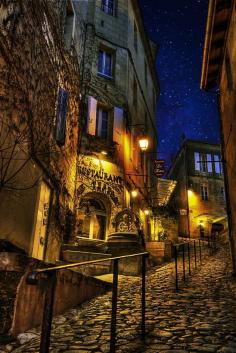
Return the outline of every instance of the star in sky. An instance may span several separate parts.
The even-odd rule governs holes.
[[[156,63],[156,69],[160,85],[161,92],[157,107],[157,122],[159,141],[158,147],[159,153],[159,158],[163,158],[167,160],[167,165],[170,165],[171,158],[178,152],[184,134],[189,139],[194,139],[216,143],[220,143],[216,95],[200,91],[200,81],[203,46],[208,4],[208,0],[180,0],[176,1],[170,0],[139,0],[146,30],[150,38],[159,45]]]

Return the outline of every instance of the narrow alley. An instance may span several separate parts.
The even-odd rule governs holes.
[[[236,282],[232,280],[230,272],[230,261],[227,249],[223,248],[213,256],[206,256],[200,269],[200,263],[185,283],[180,281],[180,289],[178,293],[174,290],[174,263],[169,263],[160,268],[153,269],[147,273],[147,300],[146,325],[147,335],[144,343],[140,338],[139,332],[140,312],[140,278],[120,276],[117,327],[117,352],[184,353],[190,352],[231,353],[236,353],[236,304],[235,300]],[[51,341],[51,352],[81,353],[100,352],[109,352],[110,326],[111,292],[85,303],[79,308],[69,310],[65,315],[57,316],[54,320]],[[39,352],[39,330],[29,330],[27,334],[20,334],[18,343],[9,344],[0,348],[0,352]],[[181,262],[179,270],[181,276]]]

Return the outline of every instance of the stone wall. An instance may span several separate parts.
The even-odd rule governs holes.
[[[53,1],[40,1],[35,2],[27,1],[9,1],[1,3],[0,27],[0,47],[1,51],[0,62],[0,90],[1,106],[0,111],[2,124],[0,128],[4,133],[7,142],[11,142],[14,147],[9,153],[1,156],[0,164],[4,159],[9,161],[9,167],[5,168],[4,178],[1,182],[0,199],[0,237],[9,240],[30,254],[32,249],[35,215],[37,211],[36,201],[40,183],[43,179],[51,188],[51,198],[47,236],[47,247],[45,256],[48,261],[55,261],[59,255],[59,247],[66,229],[68,214],[73,213],[76,171],[79,99],[79,69],[75,57],[65,50],[63,39],[63,10],[61,2]],[[61,145],[55,141],[55,135],[56,113],[59,87],[65,89],[69,94],[66,122],[65,143]]]
[[[235,5],[232,4],[232,15],[227,36],[227,42],[225,48],[225,52],[221,75],[220,86],[220,110],[223,127],[225,158],[225,163],[229,184],[229,197],[231,213],[232,243],[231,241],[235,262],[235,269],[236,267],[236,199],[234,189],[235,191],[236,176],[235,172],[236,158],[236,123],[235,119],[236,111],[236,100],[235,96],[236,92],[236,71],[235,67],[236,59],[236,12]]]
[[[27,285],[26,278],[29,272],[37,268],[46,267],[45,263],[43,263],[34,259],[30,259],[23,255],[5,252],[0,254],[0,311],[0,335],[8,335],[6,334],[16,335],[29,329],[37,326],[41,324],[43,307],[43,300],[45,291],[47,287],[47,282],[42,280],[36,285]],[[110,289],[110,285],[94,278],[85,276],[81,273],[69,270],[60,270],[57,274],[57,283],[55,293],[55,297],[54,314],[60,314],[72,307],[80,304],[85,301]]]

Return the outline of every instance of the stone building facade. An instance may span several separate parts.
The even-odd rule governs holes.
[[[235,67],[236,57],[236,0],[229,1],[211,0],[209,3],[203,58],[201,84],[201,88],[207,91],[216,92],[217,88],[219,113],[221,126],[222,141],[222,152],[224,163],[226,187],[226,192],[229,221],[229,236],[231,248],[233,269],[236,274],[236,200],[234,191],[236,179],[235,173],[236,157],[236,124],[235,120],[236,108],[236,71]]]
[[[66,48],[64,36],[65,28],[65,7],[63,2],[53,1],[40,1],[35,2],[27,1],[1,1],[0,10],[0,117],[0,234],[1,244],[4,249],[9,249],[9,243],[24,251],[29,256],[43,261],[53,262],[59,258],[59,250],[64,237],[72,230],[73,222],[78,137],[79,95],[79,68],[77,57]]]
[[[77,211],[76,222],[75,241],[84,238],[99,241],[106,241],[111,233],[122,231],[132,232],[137,230],[131,220],[133,213],[143,228],[146,238],[150,238],[154,232],[153,221],[151,211],[152,203],[156,195],[156,181],[152,171],[152,166],[157,144],[157,138],[155,118],[156,101],[159,94],[159,87],[154,69],[155,53],[155,45],[149,41],[146,35],[137,1],[129,1],[125,0],[115,1],[96,0],[87,2],[80,2],[71,0],[70,5],[73,10],[73,20],[76,28],[80,27],[80,41],[75,40],[70,44],[77,51],[81,69],[82,86],[81,95],[82,108],[80,114],[80,120],[83,126],[79,138],[79,156],[77,166],[76,206]],[[147,135],[149,142],[149,147],[147,151],[142,153],[138,145],[138,140],[143,134]],[[83,43],[83,54],[80,53],[81,39]],[[122,226],[117,228],[116,223],[117,219]]]
[[[173,196],[172,203],[178,211],[179,225],[179,236],[196,238],[210,236],[215,232],[220,232],[227,229],[227,221],[224,183],[221,154],[220,146],[199,141],[185,140],[168,173],[168,177],[172,178],[178,182]]]

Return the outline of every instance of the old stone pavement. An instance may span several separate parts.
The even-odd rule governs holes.
[[[236,353],[236,284],[230,273],[230,261],[227,248],[223,248],[213,256],[206,257],[202,266],[197,268],[185,284],[180,283],[180,290],[177,294],[174,290],[174,267],[172,262],[160,268],[150,270],[147,277],[147,312],[146,317],[147,335],[144,343],[139,337],[140,308],[140,278],[123,277],[119,287],[117,327],[117,352],[183,353],[191,352],[226,353]],[[75,309],[70,310],[63,315],[54,318],[51,342],[51,352],[84,353],[97,352],[109,352],[111,292],[90,301]],[[39,330],[33,329],[24,334],[19,335],[16,342],[0,347],[0,352],[39,352]]]

